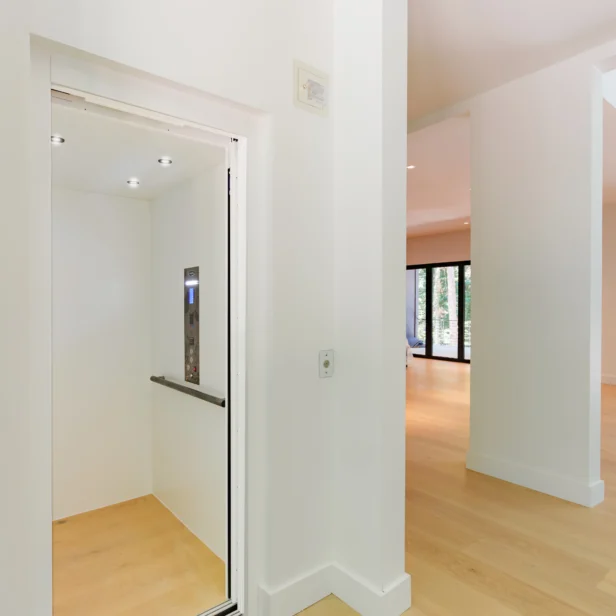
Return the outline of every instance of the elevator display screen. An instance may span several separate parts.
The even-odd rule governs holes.
[[[200,384],[200,366],[199,359],[200,355],[199,338],[199,267],[192,267],[184,270],[184,336],[185,358],[185,381],[196,384]]]

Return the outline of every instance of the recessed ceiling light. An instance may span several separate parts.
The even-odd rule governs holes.
[[[462,224],[466,225],[469,225],[470,223],[467,221]]]
[[[55,145],[60,145],[64,143],[65,139],[59,135],[52,135],[50,139],[51,143]]]
[[[415,165],[410,165],[406,167],[408,168],[406,169],[415,169]]]
[[[131,179],[127,180],[127,184],[132,188],[136,188],[138,187],[140,183],[138,179],[136,178],[129,178]]]
[[[170,166],[173,162],[173,160],[169,157],[165,156],[158,159],[158,163],[162,166]]]

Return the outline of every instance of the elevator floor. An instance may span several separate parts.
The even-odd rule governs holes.
[[[212,552],[151,494],[140,498],[57,521],[53,525],[53,592],[54,616],[195,616],[225,601],[225,564]]]

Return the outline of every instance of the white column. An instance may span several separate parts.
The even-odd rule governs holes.
[[[602,103],[601,76],[586,57],[565,62],[511,83],[477,98],[471,106],[472,144],[472,189],[473,347],[471,413],[471,440],[467,463],[469,468],[590,507],[604,500],[600,474],[601,247]]]
[[[335,65],[333,85],[336,236],[335,240],[336,379],[334,511],[334,556],[340,577],[333,590],[363,615],[396,616],[410,605],[410,578],[404,572],[405,442],[405,310],[407,1],[403,0],[335,0]]]

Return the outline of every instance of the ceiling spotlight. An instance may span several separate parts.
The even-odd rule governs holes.
[[[469,225],[470,223],[467,221],[462,224],[466,225]]]
[[[407,165],[407,169],[415,169],[415,165],[409,165],[408,167]]]
[[[51,135],[50,142],[55,145],[60,145],[64,143],[65,139],[59,135]]]
[[[162,166],[170,166],[173,162],[171,158],[169,157],[162,157],[158,159],[158,163]]]
[[[132,188],[136,188],[138,187],[140,183],[138,179],[136,178],[129,178],[131,179],[127,180],[127,184]]]

